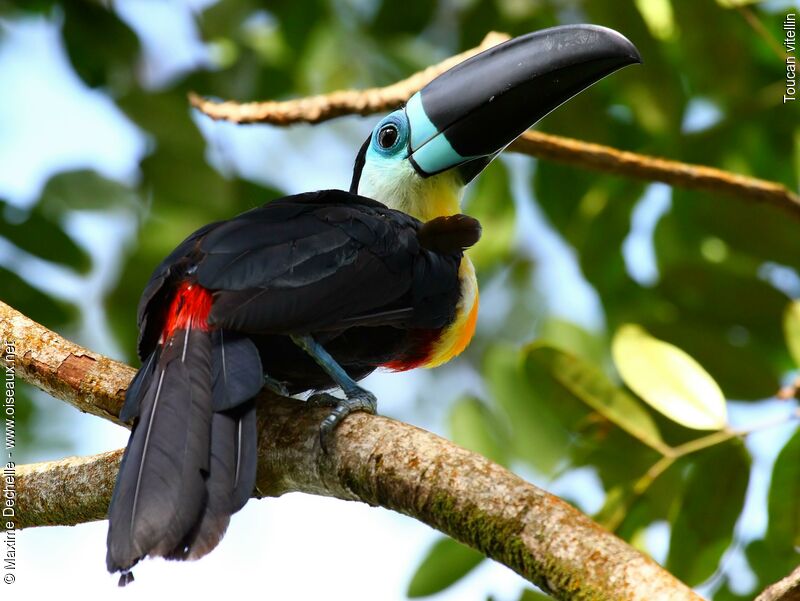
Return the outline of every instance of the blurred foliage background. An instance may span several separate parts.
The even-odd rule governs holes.
[[[274,0],[175,1],[0,0],[0,159],[0,298],[30,317],[89,346],[135,364],[135,306],[151,270],[185,235],[209,221],[228,217],[285,193],[348,183],[350,161],[375,119],[350,118],[291,131],[213,123],[188,109],[187,92],[238,100],[281,99],[341,89],[385,85],[479,42],[490,29],[517,34],[568,22],[593,22],[620,30],[640,48],[645,66],[627,69],[600,83],[540,122],[545,131],[773,180],[797,191],[800,174],[800,111],[784,103],[783,20],[795,2],[733,3],[710,0],[605,1],[573,0]],[[468,191],[464,209],[483,221],[485,236],[473,253],[483,292],[478,335],[463,357],[437,371],[419,376],[386,376],[404,384],[415,401],[398,416],[431,427],[564,496],[714,600],[747,599],[800,562],[800,434],[790,416],[797,401],[776,399],[776,392],[798,374],[782,326],[787,305],[800,296],[800,225],[788,212],[723,196],[669,188],[513,155],[491,166]],[[692,355],[719,385],[727,400],[730,427],[756,430],[746,437],[729,437],[661,464],[663,454],[636,434],[643,423],[670,449],[705,436],[651,409],[625,387],[611,357],[611,337],[628,322]],[[72,119],[30,53],[11,54],[26,30],[40,24],[55,32],[54,44],[99,129],[102,111],[112,111],[128,130],[105,141],[111,153],[125,146],[128,170],[77,153],[82,131],[50,137],[46,124]],[[19,403],[21,447],[30,459],[76,451],[75,437],[58,428],[59,404],[24,388]],[[444,538],[427,550],[402,597],[436,594],[470,574],[483,558]],[[433,403],[443,408],[431,424],[425,408]],[[40,88],[13,84],[41,77]],[[519,598],[539,598],[528,589]]]

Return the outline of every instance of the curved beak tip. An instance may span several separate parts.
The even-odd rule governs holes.
[[[515,138],[555,108],[608,75],[629,65],[642,63],[642,57],[635,45],[622,34],[610,28],[594,25],[581,24],[560,26],[523,35],[493,47],[452,68],[432,81],[410,99],[405,109],[411,125],[410,149],[415,167],[420,174],[427,176],[461,165],[465,168],[464,179],[469,181]]]
[[[643,60],[640,52],[636,46],[624,35],[612,29],[600,26],[591,26],[603,31],[609,38],[618,40],[620,48],[620,55],[630,59],[630,64],[643,64]]]

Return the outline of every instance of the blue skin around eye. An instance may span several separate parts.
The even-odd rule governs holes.
[[[464,157],[454,150],[445,136],[438,131],[426,114],[421,102],[421,97],[418,92],[409,101],[406,107],[391,114],[381,121],[373,131],[372,140],[366,159],[372,161],[392,159],[396,160],[405,159],[412,153],[416,165],[427,174],[433,174],[441,172],[463,163],[474,157]],[[398,130],[398,140],[391,149],[381,148],[377,141],[378,132],[388,123],[394,123]]]
[[[373,131],[371,146],[369,152],[373,151],[379,155],[388,158],[400,154],[400,158],[407,158],[403,151],[407,148],[408,130],[408,124],[406,116],[401,109],[384,118]],[[391,123],[395,125],[398,132],[398,136],[395,143],[392,147],[387,149],[380,146],[378,142],[378,134],[384,126]]]
[[[391,114],[382,120],[374,129],[372,134],[370,146],[367,151],[365,159],[367,163],[393,170],[401,161],[406,159],[408,155],[408,137],[409,129],[406,117],[402,109]],[[377,137],[378,133],[387,123],[392,123],[397,127],[398,133],[398,138],[393,148],[385,149],[378,144]],[[391,177],[391,173],[395,171],[391,171],[386,175]]]

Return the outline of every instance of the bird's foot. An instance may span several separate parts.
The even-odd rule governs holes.
[[[360,411],[375,414],[377,410],[377,399],[372,393],[361,388],[357,388],[347,394],[347,398],[342,399],[327,393],[319,393],[311,396],[307,401],[315,406],[333,407],[332,412],[320,423],[320,442],[323,449],[327,454],[333,433],[340,422],[352,412]]]
[[[269,390],[281,396],[287,397],[291,396],[289,391],[286,386],[284,382],[271,377],[267,375],[264,375],[264,386]]]

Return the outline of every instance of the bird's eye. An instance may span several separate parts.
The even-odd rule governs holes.
[[[382,127],[378,132],[377,139],[379,146],[384,149],[390,149],[395,145],[398,139],[399,135],[396,125],[390,123]]]

